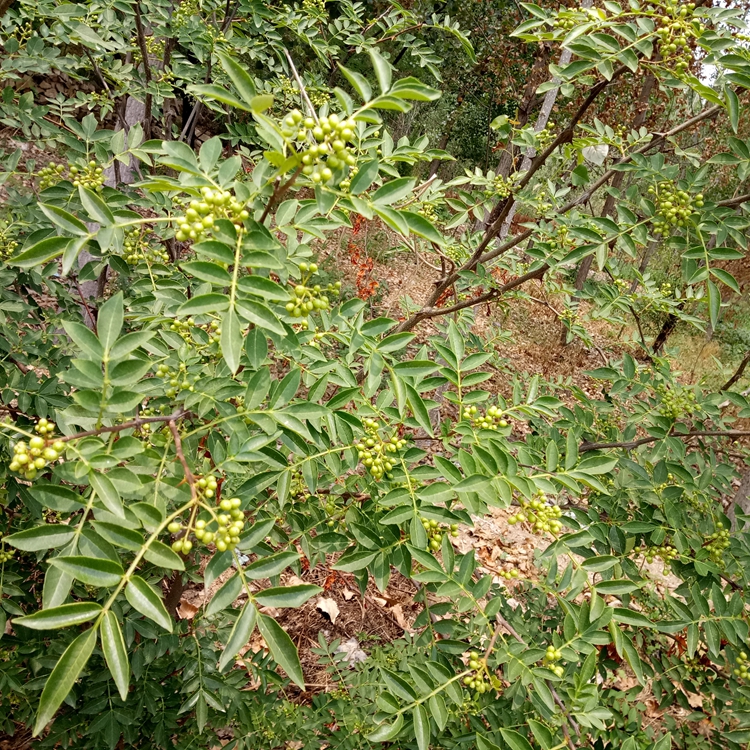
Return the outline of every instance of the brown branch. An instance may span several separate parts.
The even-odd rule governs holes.
[[[533,279],[541,279],[549,268],[546,263],[538,268],[500,287],[495,288],[479,296],[458,303],[446,308],[424,308],[408,320],[399,325],[393,332],[401,332],[410,330],[423,320],[449,314],[493,300]]]
[[[750,194],[745,194],[735,198],[727,199],[719,202],[715,205],[722,207],[733,207],[750,201]]]
[[[184,417],[188,412],[180,409],[170,415],[147,417],[137,417],[132,420],[118,425],[108,426],[76,433],[72,435],[56,437],[55,439],[64,442],[68,442],[82,438],[107,433],[119,432],[127,429],[136,428],[148,423],[171,422]]]
[[[659,441],[671,437],[676,437],[682,439],[697,437],[727,437],[732,438],[746,436],[750,436],[750,430],[727,430],[725,431],[695,431],[687,433],[677,433],[671,432],[667,435],[663,437],[655,437],[651,436],[628,442],[594,443],[584,442],[579,447],[579,452],[584,452],[601,449],[618,448],[632,449],[642,445]]]
[[[282,185],[279,181],[275,186],[274,191],[260,219],[260,224],[263,224],[269,214],[277,205],[296,180],[303,166],[299,165],[289,180]]]
[[[175,443],[175,452],[181,464],[187,481],[190,488],[191,498],[197,500],[196,480],[188,464],[183,452],[181,439],[174,419],[170,419],[168,423]]]
[[[734,374],[730,378],[720,389],[722,391],[727,391],[740,380],[747,366],[750,362],[750,350],[748,350],[742,360]]]

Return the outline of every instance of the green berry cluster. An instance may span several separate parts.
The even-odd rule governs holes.
[[[469,420],[472,426],[478,429],[496,430],[499,428],[507,428],[508,422],[502,418],[502,410],[493,405],[488,408],[485,414],[482,414],[477,407],[472,405],[463,409],[463,418]]]
[[[65,443],[61,440],[50,441],[51,436],[55,429],[55,425],[42,417],[34,428],[38,435],[31,438],[28,443],[20,441],[13,446],[13,457],[9,465],[10,470],[21,475],[28,480],[32,480],[36,478],[38,471],[42,470],[50,463],[57,461],[65,449]]]
[[[657,216],[653,221],[653,231],[656,235],[665,234],[670,226],[682,227],[686,225],[696,208],[702,208],[704,204],[703,195],[699,193],[692,197],[688,192],[678,189],[674,181],[668,180],[659,182],[656,186],[650,186],[647,191],[652,196],[657,208]]]
[[[200,0],[182,0],[173,13],[171,17],[171,23],[173,31],[177,32],[183,29],[188,25],[191,18],[199,16],[201,9]]]
[[[326,0],[303,0],[302,6],[303,10],[313,15],[319,15],[325,13],[325,6]]]
[[[498,571],[497,575],[502,578],[506,580],[512,580],[519,579],[520,575],[519,571],[515,568],[511,568],[507,570]]]
[[[167,387],[165,394],[168,398],[173,398],[181,391],[195,392],[195,384],[199,381],[200,377],[196,375],[191,382],[186,371],[186,364],[180,363],[179,369],[175,370],[164,364],[159,364],[156,369],[156,376],[165,379]]]
[[[318,122],[312,117],[304,117],[299,110],[294,110],[283,120],[282,135],[297,142],[302,165],[302,171],[314,183],[328,183],[333,179],[335,170],[343,170],[345,176],[349,169],[356,164],[356,156],[354,150],[349,144],[354,139],[356,126],[353,120],[345,119],[334,113],[320,118]]]
[[[469,257],[469,253],[465,247],[459,244],[458,244],[447,247],[444,251],[448,258],[458,265],[463,265]]]
[[[706,537],[707,542],[703,546],[708,551],[712,561],[721,566],[724,564],[723,557],[725,552],[730,546],[730,531],[724,527],[722,523],[720,522],[716,524],[717,530]]]
[[[177,229],[175,237],[179,242],[200,240],[212,227],[217,218],[227,218],[238,228],[250,215],[243,203],[239,202],[229,191],[204,187],[201,190],[201,200],[194,199],[190,201],[184,215],[175,219]]]
[[[75,187],[82,186],[91,190],[101,191],[104,184],[104,176],[103,169],[96,161],[92,160],[82,167],[73,164],[69,165],[69,178]]]
[[[553,28],[562,30],[566,32],[570,31],[580,24],[580,21],[575,18],[570,16],[566,12],[566,16],[559,15],[552,21]]]
[[[182,537],[173,542],[172,549],[176,552],[189,553],[194,545],[188,537],[191,532],[197,540],[207,545],[213,542],[219,552],[233,550],[239,542],[239,538],[245,524],[243,512],[240,508],[241,502],[240,498],[222,499],[218,506],[222,512],[214,516],[213,520],[208,521],[200,519],[194,521],[192,528],[183,529],[182,524],[176,521],[169,524],[168,529],[172,534],[183,533]],[[204,494],[208,494],[211,486],[209,483]]]
[[[300,498],[304,501],[308,500],[311,497],[308,491],[308,488],[301,471],[293,471],[290,481],[289,495],[293,498]]]
[[[386,474],[390,480],[394,464],[387,454],[395,454],[406,445],[406,441],[395,436],[386,441],[381,438],[378,431],[380,427],[379,422],[369,418],[364,420],[364,425],[367,436],[364,440],[357,444],[358,457],[374,479],[379,480]]]
[[[465,686],[476,693],[476,696],[479,697],[486,692],[489,692],[492,688],[491,681],[485,670],[484,662],[480,661],[480,656],[478,652],[472,651],[469,655],[468,667],[474,671],[474,674],[465,676],[463,680]]]
[[[542,149],[546,148],[557,136],[555,132],[555,122],[549,121],[541,130],[534,132],[539,146]]]
[[[459,525],[455,523],[449,526],[439,524],[438,520],[421,517],[420,520],[428,537],[428,543],[427,547],[429,550],[436,551],[440,549],[444,534],[448,533],[453,537],[459,536]]]
[[[0,564],[7,562],[13,558],[15,554],[15,550],[11,548],[5,548],[4,546],[0,548]]]
[[[61,163],[56,163],[52,161],[46,167],[41,169],[37,174],[39,178],[39,188],[43,190],[57,184],[64,179],[65,166]]]
[[[667,574],[670,572],[670,565],[673,560],[679,558],[679,552],[671,545],[663,544],[659,546],[644,547],[636,546],[633,550],[635,555],[643,554],[647,563],[652,564],[656,558],[662,560],[664,567],[664,573]]]
[[[125,233],[124,238],[124,252],[123,256],[126,262],[130,265],[137,265],[140,261],[144,261],[150,264],[157,262],[168,263],[170,259],[168,254],[162,246],[156,247],[148,243],[145,238],[151,230],[135,228]]]
[[[417,211],[418,214],[429,221],[434,222],[438,221],[438,216],[436,208],[436,204],[432,202],[427,201],[422,203]]]
[[[217,344],[220,342],[221,330],[219,322],[216,320],[204,323],[197,323],[193,317],[184,320],[175,318],[168,327],[169,330],[178,333],[186,342],[198,347],[204,345]],[[201,335],[197,331],[202,331]]]
[[[12,224],[6,221],[0,221],[0,260],[8,260],[14,253],[18,246],[18,243],[11,233]]]
[[[544,664],[558,677],[561,678],[564,673],[564,669],[562,666],[555,663],[562,658],[562,652],[554,647],[553,644],[547,647],[543,660]]]
[[[661,396],[661,402],[658,407],[659,414],[674,420],[684,415],[691,415],[696,409],[697,400],[694,392],[688,388],[680,387],[669,388],[662,384],[656,386],[656,390]]]
[[[323,504],[323,507],[326,513],[331,517],[341,510],[339,508],[336,504],[335,499],[332,495],[329,495]],[[336,521],[332,518],[329,518],[325,525],[330,529],[334,528],[336,525]],[[344,526],[345,522],[344,518],[339,518],[339,525]]]
[[[545,495],[540,492],[537,497],[531,500],[522,499],[520,503],[522,511],[508,518],[509,525],[525,522],[530,523],[533,531],[537,533],[548,532],[554,535],[560,534],[563,525],[559,519],[562,515],[561,507],[549,503]]]
[[[747,679],[750,675],[750,667],[748,654],[743,650],[736,658],[737,667],[733,671],[734,675],[743,679]]]
[[[295,318],[304,317],[316,310],[325,310],[329,308],[330,302],[328,295],[338,295],[342,285],[340,281],[327,285],[324,290],[320,285],[307,286],[311,274],[317,273],[318,267],[315,263],[308,264],[303,262],[298,265],[302,274],[302,280],[291,289],[291,301],[287,303],[285,307],[288,313]]]
[[[700,37],[705,32],[705,27],[701,21],[693,16],[696,5],[692,3],[683,4],[676,0],[667,0],[657,11],[661,10],[655,33],[659,39],[662,61],[671,63],[676,73],[686,72],[694,58],[690,46],[691,41]]]

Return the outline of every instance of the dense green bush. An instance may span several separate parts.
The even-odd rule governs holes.
[[[739,193],[746,175],[748,144],[733,135],[727,153],[703,154],[681,139],[703,128],[740,129],[750,78],[740,11],[668,3],[550,11],[530,4],[516,39],[568,48],[575,60],[552,69],[569,115],[540,132],[501,116],[492,123],[500,143],[533,157],[522,172],[470,171],[448,182],[410,177],[442,154],[423,137],[390,138],[388,119],[439,98],[439,91],[395,66],[398,60],[439,74],[440,60],[422,35],[442,34],[471,61],[471,46],[455,22],[426,12],[339,2],[283,6],[132,3],[24,4],[3,16],[3,122],[27,142],[5,154],[0,307],[3,411],[0,710],[2,731],[52,747],[212,747],[216,731],[234,748],[395,746],[505,748],[738,748],[750,741],[747,596],[750,539],[723,512],[737,471],[724,447],[744,435],[750,404],[743,395],[691,385],[640,336],[589,377],[595,388],[548,382],[504,365],[500,396],[494,352],[471,329],[476,306],[522,295],[525,281],[543,280],[567,333],[587,337],[567,274],[590,255],[611,280],[585,289],[593,314],[619,325],[650,309],[700,327],[720,322],[723,288],[740,289],[723,262],[742,257],[747,223],[741,200],[711,200],[711,164],[735,166]],[[366,661],[352,667],[321,632],[315,652],[336,688],[310,697],[296,647],[279,621],[278,609],[299,608],[322,591],[305,573],[322,564],[384,591],[395,574],[415,581],[420,612],[404,640],[371,648]],[[322,267],[326,239],[363,221],[379,222],[440,270],[413,316],[398,321],[376,315]],[[535,576],[455,550],[455,536],[494,509],[514,507],[508,524],[522,524],[541,540]],[[600,120],[611,81],[638,87],[651,75],[672,93],[674,119],[664,131],[614,129]],[[24,85],[55,70],[102,89],[55,106],[41,104]],[[652,241],[681,259],[668,291],[633,269]],[[204,586],[212,595],[191,620],[175,617],[184,585]],[[657,704],[690,712],[647,726],[639,707],[645,689]],[[222,134],[191,148],[193,122],[210,128],[212,112]],[[711,87],[693,75],[695,49],[717,70]],[[677,577],[673,588],[657,586],[646,564],[655,562]],[[610,190],[617,209],[603,216],[599,198]],[[256,628],[267,648],[244,653]],[[614,678],[625,670],[637,685],[621,691]],[[128,120],[128,106],[144,101],[138,124]],[[525,219],[513,234],[506,227],[516,209]],[[621,189],[609,184],[622,171],[632,179]],[[173,108],[184,92],[183,125]]]

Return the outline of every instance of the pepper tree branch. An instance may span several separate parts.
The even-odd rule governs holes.
[[[721,388],[722,391],[727,391],[740,380],[747,366],[750,362],[750,350],[748,350],[743,358],[734,374],[729,379]]]
[[[169,415],[147,417],[137,417],[127,422],[116,425],[102,427],[95,429],[76,433],[72,435],[56,437],[55,439],[64,442],[68,442],[82,438],[107,433],[120,432],[128,429],[137,428],[145,424],[152,423],[174,422],[188,414],[183,409],[179,409],[173,413]]]
[[[400,324],[393,332],[411,331],[422,320],[455,311],[455,307],[440,309],[440,313],[435,312],[435,304],[444,291],[458,280],[461,272],[474,269],[478,263],[484,264],[503,254],[532,236],[533,230],[529,229],[515,236],[500,246],[488,252],[487,247],[498,233],[510,209],[511,201],[510,196],[506,201],[503,209],[486,232],[481,242],[470,259],[461,267],[438,281],[434,290],[422,309]],[[723,109],[719,104],[706,109],[664,133],[654,133],[649,142],[622,157],[589,188],[560,209],[559,213],[564,214],[587,201],[619,171],[618,167],[630,162],[636,155],[643,154],[662,145],[670,138],[708,119],[714,118]],[[557,145],[563,142],[563,136],[569,132],[567,127],[544,152],[536,157],[529,171],[519,185],[519,189],[526,185],[535,171],[541,167]],[[577,123],[593,101],[592,96],[597,88],[596,86],[574,117]],[[610,82],[600,82],[597,94],[601,92]],[[470,302],[463,307],[471,306],[477,302]]]
[[[750,436],[750,430],[728,430],[724,431],[694,431],[686,433],[678,433],[670,432],[667,436],[661,437],[650,436],[627,442],[596,443],[584,442],[579,447],[579,452],[585,452],[593,450],[615,448],[633,449],[642,445],[659,441],[669,437],[676,437],[682,439],[697,437],[723,437],[732,438],[746,436]]]

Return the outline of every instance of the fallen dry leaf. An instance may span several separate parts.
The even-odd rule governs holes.
[[[403,609],[401,604],[397,604],[391,608],[391,611],[400,627],[401,627],[405,630],[409,630],[409,626],[404,616]]]
[[[177,611],[177,613],[181,619],[193,619],[199,608],[195,605],[185,599],[181,599]]]
[[[327,615],[332,623],[334,624],[340,612],[338,605],[334,599],[321,597],[316,601],[316,608]]]
[[[355,592],[352,591],[347,588],[342,589],[342,593],[346,601],[350,601],[352,598],[356,596]]]

